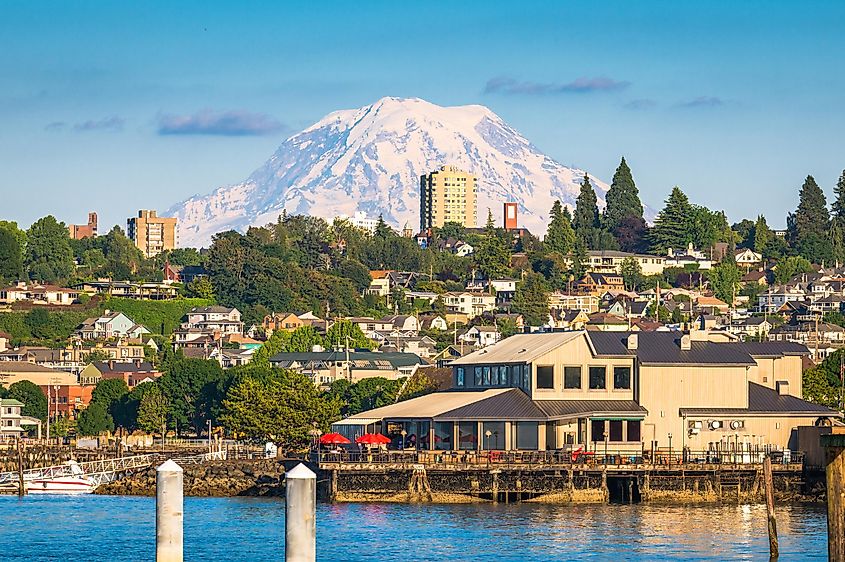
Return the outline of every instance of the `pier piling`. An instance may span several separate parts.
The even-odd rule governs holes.
[[[286,513],[285,544],[285,562],[314,562],[316,558],[316,474],[305,465],[300,463],[286,474],[285,479]]]
[[[768,533],[770,549],[770,559],[773,560],[777,559],[779,555],[779,548],[774,503],[774,491],[771,458],[767,456],[764,460],[763,467],[767,511],[768,529]]]
[[[829,560],[833,562],[845,562],[845,434],[821,435],[821,443],[825,450],[826,470],[828,539]]]
[[[156,473],[156,562],[183,562],[183,469],[172,460],[168,460],[158,467]]]

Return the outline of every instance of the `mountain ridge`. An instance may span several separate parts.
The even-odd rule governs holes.
[[[484,223],[488,207],[499,224],[503,201],[518,202],[520,225],[542,236],[548,213],[555,199],[573,208],[585,171],[565,166],[546,155],[486,106],[476,105],[442,107],[418,98],[386,97],[360,108],[335,110],[305,129],[286,138],[268,160],[239,184],[219,187],[207,195],[196,195],[171,207],[166,213],[179,219],[180,246],[206,246],[214,233],[230,229],[241,230],[274,222],[281,213],[318,215],[329,220],[339,215],[351,216],[360,211],[372,217],[380,215],[396,229],[407,225],[416,231],[419,226],[419,176],[447,165],[455,165],[478,177],[478,221]],[[601,206],[609,186],[589,173]]]

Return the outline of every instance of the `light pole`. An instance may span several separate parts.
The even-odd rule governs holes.
[[[407,435],[407,431],[403,428],[400,433],[401,433],[402,439],[402,449],[404,453],[405,447],[405,439]]]
[[[486,439],[485,442],[485,450],[490,450],[490,438],[492,434],[491,430],[487,430],[484,434]]]
[[[668,433],[669,451],[669,459],[668,464],[669,462],[669,468],[671,468],[672,454],[672,433]]]

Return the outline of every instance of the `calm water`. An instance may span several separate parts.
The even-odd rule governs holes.
[[[637,560],[674,559],[693,560],[768,560],[764,506],[663,507],[635,506],[456,505],[342,504],[318,506],[318,561],[468,561]],[[1,496],[0,501],[0,561],[138,561],[154,559],[154,498],[85,496],[73,498]],[[186,498],[185,503],[185,547],[187,560],[283,560],[284,502],[279,500]],[[777,516],[782,560],[826,559],[826,519],[821,508],[782,508]]]

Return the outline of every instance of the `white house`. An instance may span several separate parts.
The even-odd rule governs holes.
[[[465,314],[471,319],[482,314],[496,309],[496,297],[492,295],[480,293],[462,292],[448,292],[442,295],[443,301],[449,312]]]
[[[241,320],[241,313],[235,308],[219,306],[207,306],[203,307],[195,307],[189,310],[185,316],[185,320],[180,326],[186,330],[201,330],[207,333],[236,334],[242,334],[244,326]]]
[[[114,312],[106,310],[102,316],[86,319],[77,329],[75,333],[80,338],[84,340],[97,339],[107,339],[117,337],[139,338],[144,334],[150,333],[146,327],[136,323],[127,316],[121,312]]]
[[[486,347],[495,344],[502,338],[496,326],[473,326],[460,336],[460,340],[476,347]]]
[[[735,255],[735,261],[738,265],[750,268],[761,264],[763,259],[761,254],[754,252],[752,249],[747,248],[736,251]]]

